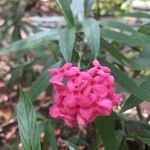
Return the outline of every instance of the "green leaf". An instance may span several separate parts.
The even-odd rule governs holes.
[[[142,142],[150,146],[150,137],[137,137],[142,141],[144,141]]]
[[[142,121],[136,120],[132,120],[127,117],[124,117],[126,116],[119,114],[121,113],[114,113],[116,120],[124,121],[123,122],[125,126],[127,130],[128,128],[129,133],[128,131],[129,135],[131,132],[131,134],[143,131],[145,132],[150,131],[150,125],[146,123],[145,123]]]
[[[69,150],[77,150],[78,148],[76,145],[69,141],[65,141],[66,145],[68,146]]]
[[[60,50],[64,58],[67,62],[71,60],[72,54],[73,49],[75,40],[75,27],[67,27],[63,29],[60,34],[59,39]]]
[[[48,121],[45,123],[45,130],[44,145],[46,146],[51,145],[52,150],[57,150],[57,142],[56,138],[54,134],[54,128],[51,123],[52,122]],[[47,147],[44,148],[47,149]]]
[[[116,150],[116,141],[115,126],[115,122],[114,115],[112,112],[111,116],[107,117],[101,117],[97,118],[96,122],[96,126],[99,131],[103,141],[105,148],[105,150]]]
[[[137,40],[138,42],[138,40],[141,41],[141,46],[142,44],[143,48],[149,48],[150,44],[150,39],[149,35],[144,34],[139,32],[134,32],[136,33],[132,34],[133,37],[134,35]]]
[[[129,32],[135,34],[133,33],[137,33],[137,31],[135,30],[130,26],[121,22],[116,21],[111,19],[103,19],[100,21],[98,22],[106,28],[108,26],[110,28],[114,28],[119,29],[123,31]]]
[[[149,69],[150,67],[150,60],[149,62],[150,54],[149,45],[145,45],[143,49],[137,58],[133,59],[133,60],[136,64],[140,65],[142,69]]]
[[[51,41],[58,40],[59,30],[54,30],[56,29],[52,30],[51,30],[47,32],[42,32],[35,34],[32,36],[30,36],[26,38],[13,43],[8,47],[3,49],[0,51],[0,55],[4,55],[10,53],[10,52],[14,52],[24,50],[28,50],[38,48],[39,46],[43,46],[49,44]]]
[[[21,90],[20,93],[19,102],[17,106],[17,114],[19,130],[20,135],[21,139],[21,142],[23,145],[24,150],[39,150],[41,149],[40,145],[39,136],[39,130],[36,118],[36,113],[32,105],[30,98]]]
[[[140,44],[140,42],[136,40],[136,39],[126,34],[124,34],[110,30],[106,29],[101,29],[101,33],[103,38],[106,38],[111,39],[120,43],[122,43],[132,46],[139,46]]]
[[[139,56],[139,57],[143,57],[148,58],[150,57],[150,51],[148,45],[145,45],[145,46],[141,52]]]
[[[28,93],[31,100],[33,102],[41,92],[47,89],[49,85],[49,82],[48,81],[51,76],[48,72],[47,69],[38,77],[39,78],[35,81],[34,81],[30,88]],[[61,61],[58,62],[48,68],[56,68],[60,67],[61,63]]]
[[[141,121],[135,120],[130,120],[127,118],[128,119],[123,119],[124,122],[126,127],[129,127],[127,128],[131,131],[129,133],[133,134],[134,133],[138,133],[136,132],[141,133],[139,132],[143,133],[140,131],[148,132],[146,131],[150,131],[150,125],[145,123]],[[132,130],[130,130],[131,128],[132,126]],[[150,137],[150,134],[149,135]]]
[[[113,57],[117,60],[124,65],[129,65],[132,69],[137,70],[141,69],[139,65],[136,64],[129,59],[124,56],[120,51],[119,53],[119,48],[117,51],[117,47],[116,47],[112,44],[111,44],[105,40],[103,39],[101,39],[101,45],[103,49],[104,47],[104,51],[105,50],[109,53],[110,53],[112,57]]]
[[[125,147],[121,144],[123,144],[124,136],[125,136],[124,131],[120,130],[117,130],[116,132],[116,136],[117,146],[117,150],[120,150],[122,146]]]
[[[15,62],[16,67],[12,68],[14,67],[12,67],[9,73],[11,74],[11,76],[10,80],[8,80],[7,84],[9,85],[13,85],[16,81],[17,83],[18,78],[22,75],[24,71],[29,70],[31,70],[36,61],[34,60],[30,62],[25,63],[20,61],[17,61],[20,59],[21,56],[19,55],[17,55],[17,58],[19,58],[18,60],[17,59],[14,60]],[[31,72],[26,72],[28,73],[26,74],[31,73],[31,74],[30,78],[33,74],[32,70]]]
[[[72,0],[71,7],[72,13],[73,11],[74,18],[77,18],[79,22],[83,22],[84,18],[84,0]]]
[[[84,2],[85,10],[85,14],[88,14],[91,10],[93,3],[94,5],[95,0],[85,0]]]
[[[15,27],[14,25],[14,29],[12,35],[12,40],[13,42],[18,40],[21,39],[21,33],[20,35],[21,28],[20,30],[20,25],[16,25]]]
[[[106,29],[101,29],[101,33],[103,38],[106,38],[111,39],[119,43],[121,43],[131,46],[142,46],[144,47],[145,45],[150,46],[150,41],[149,36],[145,35],[141,33],[136,34],[138,33],[136,33],[131,36],[132,35],[125,34],[110,30]]]
[[[11,78],[10,79],[7,83],[9,84],[7,85],[13,85],[17,80],[22,72],[24,68],[22,65],[21,66],[11,69],[10,74],[11,72]]]
[[[138,18],[145,18],[149,19],[150,18],[150,14],[149,13],[137,12],[133,12],[131,13],[127,13],[122,16],[125,16]]]
[[[90,144],[88,148],[88,150],[98,150],[98,147],[103,144],[102,138],[100,136],[98,137],[93,139],[91,143],[88,144]]]
[[[95,19],[89,18],[91,19],[85,19],[83,24],[83,28],[86,40],[87,40],[88,45],[90,48],[95,59],[97,57],[99,52],[100,46],[100,28],[98,23]]]
[[[70,6],[70,1],[68,0],[56,0],[56,1],[63,13],[66,19],[68,24],[70,25],[74,25],[74,20],[72,12]]]
[[[121,110],[121,112],[123,112],[129,109],[131,109],[131,108],[136,106],[145,100],[146,99],[141,99],[133,95],[131,95],[127,100],[123,106]],[[143,82],[140,84],[141,90],[142,88],[145,92],[145,94],[146,92],[149,97],[149,99],[146,100],[150,101],[150,81],[150,77],[148,78]]]
[[[146,57],[140,57],[135,59],[134,58],[134,62],[139,65],[144,69],[146,68],[150,68],[150,58]]]
[[[116,81],[123,87],[137,97],[141,99],[148,100],[149,98],[148,92],[147,94],[142,88],[141,88],[137,85],[136,84],[136,83],[123,72],[115,67],[104,59],[105,58],[100,57],[100,63],[102,63],[102,64],[107,66],[111,69],[112,73],[114,76]]]
[[[150,22],[145,24],[144,24],[139,27],[138,31],[146,34],[150,35]]]
[[[140,99],[133,95],[131,95],[127,100],[123,106],[120,112],[122,113],[123,112],[136,106],[143,101],[140,100]]]
[[[137,138],[144,142],[146,144],[150,145],[150,125],[145,123],[141,121],[133,120],[124,120],[125,129],[126,127],[127,131],[126,130],[127,134],[128,132],[127,137],[131,138],[129,137],[133,138],[137,139]]]
[[[123,125],[126,130],[126,134],[125,137],[128,138],[136,139],[138,138],[144,142],[144,143],[148,144],[149,141],[146,140],[150,139],[150,125],[146,123],[145,123],[142,121],[136,120],[132,120],[127,117],[124,116],[118,113],[114,113],[117,121],[118,119],[121,123],[122,122]]]

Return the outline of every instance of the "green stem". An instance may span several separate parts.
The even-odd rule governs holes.
[[[81,64],[83,53],[84,52],[80,51],[77,53],[79,54],[78,67],[81,67]]]

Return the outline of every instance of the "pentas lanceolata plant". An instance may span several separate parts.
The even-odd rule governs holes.
[[[116,94],[115,92],[114,85],[114,78],[111,74],[110,75],[111,71],[108,67],[102,65],[96,60],[95,59],[92,63],[93,67],[86,71],[80,71],[80,67],[73,67],[71,63],[66,63],[63,67],[56,69],[49,69],[48,72],[54,75],[49,81],[54,85],[55,92],[56,92],[54,100],[54,104],[49,110],[49,114],[54,118],[58,118],[64,121],[67,126],[71,127],[75,125],[80,125],[78,126],[83,127],[85,126],[89,123],[93,121],[94,121],[97,116],[109,116],[112,112],[113,106],[119,103],[122,99],[120,94]]]

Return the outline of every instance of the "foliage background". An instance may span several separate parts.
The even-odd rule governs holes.
[[[70,5],[70,0],[45,1],[35,0],[31,1],[27,0],[0,0],[0,84],[0,103],[1,111],[0,130],[2,149],[21,149],[30,150],[41,149],[45,150],[50,148],[55,149],[101,149],[105,147],[106,150],[124,149],[125,150],[129,149],[145,150],[149,149],[150,141],[149,110],[142,107],[144,104],[149,105],[150,95],[150,53],[149,49],[150,45],[150,22],[149,5],[148,1],[141,1],[144,3],[138,7],[133,5],[133,1],[129,0],[84,0],[72,0]],[[114,112],[109,118],[99,118],[87,127],[83,129],[76,127],[72,129],[67,128],[62,122],[51,119],[48,115],[48,107],[52,104],[53,96],[53,90],[51,86],[48,82],[50,76],[47,72],[47,68],[52,68],[59,67],[67,61],[71,61],[74,65],[79,66],[83,69],[89,68],[91,61],[96,57],[101,63],[110,67],[117,83],[117,91],[122,91],[124,98],[124,102],[119,106],[114,108]]]

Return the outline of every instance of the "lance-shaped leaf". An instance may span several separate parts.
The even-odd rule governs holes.
[[[101,19],[103,20],[99,21],[100,25],[102,25],[106,28],[107,27],[111,28],[120,29],[120,30],[128,32],[133,33],[133,34],[139,32],[134,29],[132,29],[134,28],[129,25],[125,24],[121,22],[116,21],[111,19]]]
[[[18,120],[19,132],[21,140],[21,142],[23,145],[23,149],[26,150],[40,150],[41,148],[39,138],[39,129],[38,127],[36,113],[33,107],[30,99],[28,95],[26,95],[21,89],[20,93],[19,102],[17,106],[17,116]]]
[[[84,0],[72,0],[71,7],[71,9],[75,18],[77,18],[79,22],[83,22],[84,18]]]
[[[94,0],[85,0],[84,2],[85,10],[85,14],[88,14],[90,11],[94,2],[96,1]]]
[[[150,18],[150,14],[149,13],[137,12],[134,12],[130,13],[126,13],[122,15],[125,16],[138,18],[145,18],[149,19]]]
[[[100,28],[98,23],[95,19],[89,18],[91,19],[85,19],[83,24],[83,28],[86,40],[87,40],[87,43],[91,50],[94,57],[95,58],[97,57],[99,52],[100,46]]]
[[[59,42],[60,50],[64,58],[67,62],[71,60],[73,48],[75,40],[75,27],[67,27],[63,29],[60,34],[59,38]]]
[[[124,124],[127,130],[128,135],[127,136],[127,137],[132,138],[138,139],[137,138],[141,140],[142,142],[143,140],[143,143],[150,145],[150,128],[149,124],[136,120],[131,120],[125,119],[124,122]],[[133,130],[130,130],[131,129]]]
[[[74,25],[74,19],[70,6],[70,1],[68,0],[56,0],[56,1],[63,13],[69,25]]]
[[[24,50],[30,50],[43,46],[48,45],[51,41],[58,40],[59,30],[51,30],[48,32],[42,32],[35,34],[32,36],[30,36],[26,38],[13,43],[8,47],[3,49],[0,51],[0,55],[4,55],[10,53],[10,52],[14,52]]]
[[[111,116],[107,117],[99,117],[96,121],[96,126],[99,131],[103,141],[105,148],[105,150],[116,150],[116,141],[115,126],[115,118],[113,113],[112,112]]]
[[[49,78],[52,76],[48,73],[47,69],[36,79],[38,80],[34,81],[30,88],[28,93],[30,97],[32,102],[35,100],[40,93],[48,88],[49,84]],[[50,68],[56,68],[60,67],[61,63],[61,61],[60,61],[55,64],[49,67]]]
[[[140,65],[143,69],[144,69],[148,68],[146,69],[150,68],[150,59],[147,57],[141,57],[134,59],[134,61],[135,63]]]
[[[138,31],[143,33],[146,34],[150,35],[150,22],[147,23],[140,26]]]
[[[123,106],[121,110],[121,112],[123,112],[127,110],[132,108],[133,107],[137,106],[139,104],[144,101],[144,99],[140,99],[137,97],[133,95],[131,95],[127,100]],[[140,87],[145,90],[145,91],[149,96],[150,97],[150,77],[148,78],[142,83],[141,83]],[[146,100],[150,101],[150,98]]]
[[[133,62],[131,62],[133,61],[129,59],[124,56],[119,50],[119,48],[117,51],[117,47],[116,47],[112,44],[103,39],[101,39],[101,43],[102,49],[103,47],[105,51],[106,50],[109,54],[110,52],[110,55],[120,62],[120,63],[124,65],[128,65],[134,70],[140,70],[141,68],[141,67]]]
[[[106,29],[101,29],[101,33],[103,38],[107,38],[117,42],[120,43],[121,43],[131,46],[142,46],[144,47],[145,45],[150,46],[150,40],[149,36],[145,35],[141,33],[134,33],[133,36],[126,34],[120,33],[112,30]]]
[[[130,46],[140,46],[141,44],[140,40],[137,41],[135,38],[130,36],[126,34],[124,34],[110,30],[106,29],[102,29],[104,30],[101,30],[102,34],[102,37],[105,38],[111,39],[117,42],[129,45]]]
[[[44,147],[43,149],[48,149],[46,148],[50,145],[52,149],[53,150],[57,150],[57,142],[56,138],[54,134],[54,128],[51,122],[49,121],[51,120],[49,120],[45,122],[44,127],[45,130],[44,133],[45,131],[44,144],[43,143]]]

